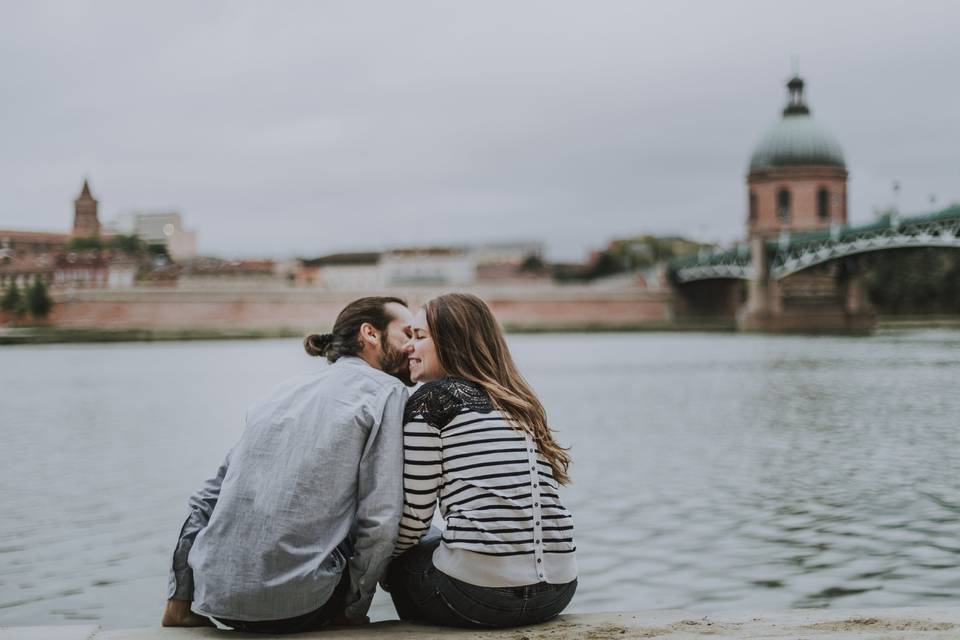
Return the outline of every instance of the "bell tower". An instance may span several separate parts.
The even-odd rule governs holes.
[[[75,237],[99,237],[100,233],[100,222],[98,216],[98,202],[92,195],[86,178],[83,184],[82,191],[75,201],[75,215],[72,235]]]

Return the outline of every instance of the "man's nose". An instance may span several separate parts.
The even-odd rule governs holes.
[[[413,353],[413,339],[411,338],[404,344],[403,348],[403,352],[409,354]]]

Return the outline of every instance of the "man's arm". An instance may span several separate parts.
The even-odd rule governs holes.
[[[193,494],[189,501],[190,512],[182,527],[174,554],[168,581],[167,595],[168,599],[162,622],[162,626],[198,626],[204,624],[212,624],[207,619],[192,613],[189,608],[193,598],[193,573],[187,561],[191,547],[199,532],[207,526],[218,499],[222,483],[229,465],[231,450],[219,467],[215,475],[206,481],[199,491]]]
[[[407,392],[403,387],[397,386],[389,392],[379,422],[373,425],[358,470],[357,536],[354,553],[348,564],[351,585],[344,612],[347,619],[356,620],[363,619],[368,610],[379,579],[389,559],[397,533],[403,501],[402,474],[402,421]]]

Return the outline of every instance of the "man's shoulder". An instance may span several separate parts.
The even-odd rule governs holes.
[[[398,388],[405,389],[405,385],[397,378],[372,367],[360,359],[356,362],[342,359],[330,365],[323,365],[321,369],[299,374],[281,382],[270,396],[271,400],[294,397],[324,397],[339,398],[346,401],[351,398],[385,398]]]
[[[494,408],[488,394],[479,384],[459,378],[449,377],[425,383],[411,396],[407,403],[404,416],[404,423],[419,419],[436,428],[442,429],[457,415],[466,410],[489,414]]]
[[[341,376],[355,380],[362,380],[383,393],[387,393],[396,389],[405,389],[406,387],[398,378],[373,367],[368,364],[360,358],[342,358],[329,368],[331,376]]]

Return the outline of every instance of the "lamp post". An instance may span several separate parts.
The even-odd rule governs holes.
[[[889,220],[890,227],[895,229],[898,225],[899,215],[899,195],[901,187],[898,180],[894,180],[892,184],[893,197],[894,201]]]

